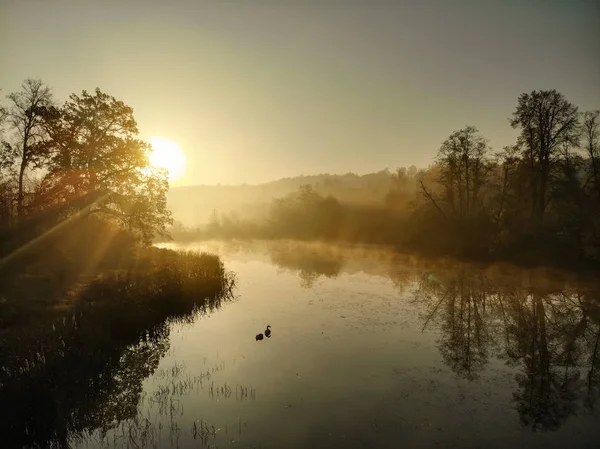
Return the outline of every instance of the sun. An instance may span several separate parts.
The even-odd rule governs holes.
[[[153,166],[166,169],[170,180],[175,180],[181,178],[185,170],[186,162],[185,154],[176,143],[168,139],[161,137],[154,137],[147,140],[152,148],[149,157],[150,162]]]

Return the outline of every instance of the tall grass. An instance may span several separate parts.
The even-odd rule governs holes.
[[[226,271],[221,260],[215,255],[134,246],[107,245],[101,233],[84,245],[79,237],[73,242],[63,239],[45,243],[38,254],[28,254],[0,272],[0,379],[0,433],[6,441],[15,442],[15,447],[66,447],[71,435],[135,417],[144,379],[156,370],[160,358],[168,351],[171,323],[181,321],[188,322],[205,313],[213,311],[232,298],[235,281],[234,274]]]

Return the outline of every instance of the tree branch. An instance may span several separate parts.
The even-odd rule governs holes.
[[[422,189],[425,194],[436,208],[443,217],[446,221],[447,220],[447,216],[446,215],[433,198],[431,194],[428,192],[423,183],[422,180],[419,180]]]

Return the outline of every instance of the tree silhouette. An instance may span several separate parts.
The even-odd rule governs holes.
[[[420,185],[428,206],[432,211],[429,215],[438,215],[441,229],[446,236],[452,236],[449,244],[455,251],[470,252],[472,248],[478,248],[487,246],[491,229],[488,224],[489,218],[488,211],[485,207],[482,196],[484,188],[489,181],[488,174],[491,169],[488,144],[475,127],[468,126],[451,134],[442,144],[439,150],[436,162],[438,173],[435,182],[439,187],[440,192],[437,196],[429,190],[421,180]]]
[[[584,147],[586,154],[590,161],[589,170],[589,175],[592,181],[593,179],[592,189],[597,197],[598,204],[600,204],[600,110],[598,110],[585,112],[583,118],[583,125]]]
[[[0,227],[6,226],[10,224],[12,213],[12,195],[13,191],[12,180],[12,170],[16,155],[11,145],[5,141],[3,133],[7,112],[5,108],[0,105]]]
[[[37,203],[39,208],[72,204],[76,199],[86,196],[92,197],[92,203],[86,214],[99,214],[118,223],[124,228],[136,234],[144,243],[149,243],[155,234],[165,234],[167,225],[172,222],[171,215],[166,206],[166,192],[168,188],[167,172],[150,166],[148,156],[149,144],[137,138],[138,131],[132,108],[97,89],[93,95],[84,90],[80,96],[72,94],[68,102],[48,118],[47,123],[52,145],[52,157],[38,194]]]
[[[558,158],[560,149],[565,145],[570,146],[576,146],[579,141],[579,121],[578,108],[566,100],[564,96],[555,90],[540,90],[521,94],[518,99],[518,104],[511,121],[511,126],[520,130],[518,144],[523,150],[523,157],[527,164],[529,181],[529,192],[533,230],[539,236],[543,229],[544,218],[549,199],[549,186],[552,171]]]
[[[20,92],[11,93],[8,97],[11,104],[8,110],[8,119],[14,133],[12,144],[4,144],[4,151],[8,156],[19,160],[18,175],[17,212],[19,220],[23,219],[24,211],[24,178],[26,171],[30,168],[40,168],[48,154],[48,148],[46,144],[47,135],[44,123],[45,111],[54,104],[51,89],[40,80],[26,79],[22,84],[22,88]]]
[[[583,207],[584,231],[581,239],[583,248],[586,255],[596,259],[600,259],[600,110],[585,112],[583,116],[583,141],[584,157],[586,157],[585,169],[586,179],[583,185]]]

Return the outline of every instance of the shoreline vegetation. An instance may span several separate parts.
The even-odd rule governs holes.
[[[150,145],[139,138],[132,108],[99,90],[72,95],[61,105],[54,99],[51,89],[39,80],[25,80],[21,91],[8,95],[8,107],[0,107],[0,405],[0,433],[4,441],[16,447],[68,447],[72,436],[102,428],[135,416],[135,398],[127,399],[124,395],[139,395],[143,379],[152,374],[168,347],[172,322],[191,321],[231,300],[236,279],[217,256],[155,248],[150,244],[154,235],[165,235],[172,218],[166,207],[167,173],[149,164]]]
[[[573,270],[597,270],[600,266],[600,110],[582,112],[555,89],[520,94],[509,125],[519,132],[517,142],[498,151],[491,148],[487,139],[472,125],[454,132],[441,144],[433,164],[426,169],[400,168],[393,173],[386,171],[361,176],[350,174],[341,176],[321,175],[318,181],[302,185],[295,191],[254,206],[263,213],[252,215],[235,210],[215,209],[207,223],[193,228],[177,221],[168,231],[176,242],[223,238],[315,241],[388,245],[402,252],[412,252],[425,256],[451,256],[465,260],[504,261],[527,266],[552,266]],[[187,199],[192,195],[192,187],[186,187]],[[172,198],[174,210],[180,208]]]
[[[507,261],[466,260],[450,256],[433,256],[421,255],[415,252],[402,252],[388,245],[350,242],[325,242],[312,240],[282,239],[258,239],[218,238],[192,241],[186,243],[173,241],[157,244],[158,248],[170,249],[174,248],[207,252],[236,260],[251,261],[250,255],[261,255],[261,260],[297,274],[303,286],[311,288],[320,277],[335,279],[343,273],[350,274],[361,272],[398,281],[407,272],[424,273],[449,273],[459,269],[478,273],[485,278],[493,278],[500,283],[513,283],[519,281],[541,283],[554,288],[558,285],[574,284],[583,285],[597,285],[597,272],[590,270],[569,271],[556,266],[542,265],[527,267]],[[395,269],[401,269],[403,273],[396,273]]]
[[[116,421],[135,418],[137,407],[128,408],[119,403],[119,395],[141,392],[141,381],[157,369],[159,361],[168,349],[171,323],[191,322],[199,316],[210,313],[232,299],[235,282],[234,274],[226,271],[220,258],[212,254],[171,250],[140,245],[128,234],[92,216],[84,222],[76,222],[40,242],[0,268],[0,403],[11,405],[0,409],[0,426],[5,441],[18,442],[18,447],[67,447],[73,437],[112,425],[98,411],[111,413]],[[136,404],[136,400],[126,400],[127,404]]]

